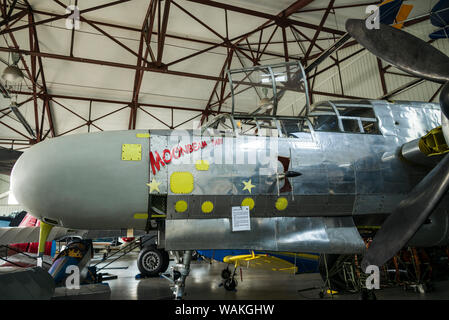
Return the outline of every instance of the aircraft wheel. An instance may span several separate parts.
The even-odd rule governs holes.
[[[153,246],[147,246],[142,249],[139,254],[137,262],[138,268],[142,275],[151,277],[152,276],[156,276],[166,271],[168,267],[169,261],[169,256],[166,251],[161,249],[157,249],[157,247],[152,245]]]
[[[237,286],[237,280],[236,280],[232,278],[229,278],[225,280],[224,284],[224,288],[228,291],[234,291]]]
[[[231,276],[231,272],[227,267],[225,270],[224,268],[221,274],[222,279],[229,279]]]

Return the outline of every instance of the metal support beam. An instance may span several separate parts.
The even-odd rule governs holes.
[[[377,61],[379,73],[380,78],[383,92],[383,93],[385,96],[388,92],[385,79],[385,70],[383,69],[382,62],[378,57],[377,60]]]
[[[187,1],[199,3],[205,5],[228,10],[257,17],[266,19],[270,21],[274,21],[277,23],[283,19],[288,25],[294,25],[306,28],[315,30],[319,30],[321,28],[319,26],[301,21],[293,20],[287,18],[292,14],[297,12],[312,2],[314,0],[301,0],[297,1],[277,15],[273,15],[262,12],[257,11],[235,6],[229,5],[225,3],[209,0],[187,0]],[[332,28],[322,27],[321,30],[325,32],[332,33],[339,35],[342,35],[346,32],[338,30]]]
[[[158,36],[158,43],[157,62],[157,66],[160,67],[161,65],[165,41],[167,28],[168,25],[169,15],[171,0],[165,0],[164,10],[163,13],[162,24],[160,32]],[[160,7],[160,2],[159,5]]]
[[[324,14],[319,25],[319,27],[316,31],[307,51],[304,59],[307,60],[317,40],[320,33],[323,29],[328,16],[332,8],[335,1],[336,0],[330,0],[328,5],[327,9]]]

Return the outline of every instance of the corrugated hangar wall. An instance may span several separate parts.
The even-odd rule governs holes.
[[[8,203],[9,199],[9,195],[5,194],[9,191],[10,187],[10,176],[4,175],[0,175],[0,216],[6,216],[10,214],[12,212],[18,211],[22,211],[23,207],[19,205],[10,204]]]
[[[337,55],[340,62],[340,71],[333,60],[329,58],[322,63],[319,67],[308,75],[309,81],[309,85],[315,91],[347,95],[348,96],[375,99],[380,99],[385,95],[382,84],[379,68],[378,59],[372,54],[361,46],[357,44],[340,50],[333,57]],[[388,100],[422,101],[428,103],[433,97],[432,102],[438,102],[439,95],[435,93],[440,89],[440,84],[435,83],[428,81],[422,81],[416,85],[396,94],[389,96]],[[384,73],[386,90],[388,94],[405,85],[419,79],[408,75],[403,72],[391,66],[387,71],[397,74]],[[427,21],[425,21],[406,28],[406,31],[424,40],[429,41],[428,35],[436,29]],[[284,115],[290,115],[297,114],[305,103],[305,99],[303,97],[295,102],[293,109],[285,104],[281,106],[280,113]],[[431,44],[444,53],[449,55],[449,41],[446,39],[439,39]],[[313,103],[329,100],[340,100],[342,99],[329,96],[313,94]],[[382,66],[385,67],[389,65],[382,61]],[[327,46],[333,45],[330,40]]]
[[[4,193],[9,191],[10,184],[9,182],[9,178],[11,177],[4,175],[0,175],[0,207],[3,206],[8,205],[8,196],[6,195],[4,195]]]

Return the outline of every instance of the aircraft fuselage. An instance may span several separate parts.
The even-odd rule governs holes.
[[[282,136],[261,136],[238,133],[221,133],[198,130],[175,131],[165,130],[145,130],[119,131],[72,135],[43,142],[26,151],[17,162],[12,174],[13,192],[20,203],[29,209],[31,214],[45,222],[78,229],[109,229],[126,228],[145,229],[149,224],[148,220],[164,218],[162,238],[162,245],[171,250],[206,249],[242,249],[347,253],[363,251],[364,244],[356,228],[356,224],[380,223],[419,181],[425,176],[430,169],[410,164],[400,157],[399,152],[402,144],[421,137],[441,124],[439,105],[427,103],[371,101],[380,131],[376,133],[327,132],[313,129],[302,132],[289,132]],[[248,206],[250,210],[250,231],[232,231],[232,207]],[[438,235],[418,237],[423,244],[432,245],[447,239],[446,229]]]

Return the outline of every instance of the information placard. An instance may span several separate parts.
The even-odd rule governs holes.
[[[235,206],[237,207],[232,207],[232,231],[249,231],[250,229],[250,221],[249,210],[249,206]]]

